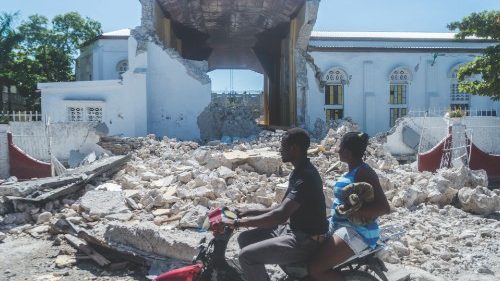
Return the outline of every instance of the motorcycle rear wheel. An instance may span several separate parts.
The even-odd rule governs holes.
[[[346,271],[342,271],[342,275],[343,275],[346,281],[379,281],[379,279],[372,275],[367,272],[363,271],[355,270],[348,270]]]

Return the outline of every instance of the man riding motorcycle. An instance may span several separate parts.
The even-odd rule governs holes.
[[[304,130],[299,128],[293,128],[288,130],[282,139],[280,151],[283,162],[291,162],[294,167],[289,179],[289,186],[281,203],[277,207],[260,210],[251,210],[239,213],[239,218],[231,221],[226,221],[226,225],[234,228],[243,227],[257,227],[239,234],[238,241],[241,250],[239,256],[240,265],[247,281],[259,281],[270,280],[265,268],[265,264],[275,264],[284,265],[298,263],[307,261],[327,237],[328,224],[325,212],[326,208],[322,182],[321,178],[317,170],[311,163],[307,157],[307,150],[310,144],[309,134]],[[289,220],[289,225],[284,223]]]
[[[324,207],[324,197],[322,191],[318,195],[317,178],[321,186],[321,179],[307,158],[306,153],[310,142],[307,133],[301,129],[292,129],[283,137],[281,151],[283,162],[292,162],[295,168],[290,177],[289,187],[281,204],[275,208],[262,210],[253,210],[241,213],[239,217],[247,217],[232,222],[232,226],[259,227],[256,229],[244,232],[240,236],[238,241],[242,249],[239,259],[244,273],[248,280],[269,280],[263,264],[277,264],[284,265],[297,263],[312,259],[308,267],[309,276],[317,281],[345,280],[340,272],[332,269],[337,265],[368,248],[374,248],[379,238],[380,233],[376,218],[391,211],[375,171],[362,161],[368,142],[368,137],[365,133],[351,132],[344,135],[338,150],[340,160],[348,164],[350,171],[338,179],[333,187],[335,196],[328,234],[322,234],[322,221],[325,213],[317,210]],[[347,186],[361,182],[366,183],[373,188],[373,200],[351,214],[356,219],[345,217],[347,202],[342,201],[342,192]],[[304,142],[295,142],[294,134],[305,135]],[[278,224],[285,222],[290,217],[290,229]],[[301,171],[308,165],[309,174]],[[358,224],[359,221],[369,221],[365,224]],[[319,250],[317,254],[312,255],[315,249]],[[317,243],[307,243],[313,241]]]

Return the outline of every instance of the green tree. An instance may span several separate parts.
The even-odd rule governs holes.
[[[13,27],[13,22],[17,16],[17,14],[8,14],[4,13],[0,15],[0,91],[2,86],[12,85],[13,74],[8,70],[12,67],[13,61],[13,52],[14,50],[21,40],[21,35],[17,33]]]
[[[474,60],[464,65],[458,70],[457,77],[459,81],[459,91],[476,95],[489,96],[494,100],[500,100],[500,46],[498,43],[491,46],[487,47],[482,55],[478,57]],[[469,36],[473,36],[491,39],[497,42],[500,42],[500,11],[484,11],[479,13],[473,13],[460,21],[449,23],[448,28],[453,31],[457,29],[460,31],[456,34],[456,39],[463,39]],[[481,80],[468,79],[477,75],[481,75]]]
[[[32,15],[17,28],[17,33],[20,38],[20,40],[12,53],[12,62],[7,71],[10,73],[14,83],[18,88],[18,92],[27,99],[27,110],[39,110],[40,104],[39,96],[36,92],[38,82],[54,82],[71,81],[75,80],[74,69],[75,61],[80,49],[84,44],[102,34],[101,24],[98,22],[89,18],[85,18],[75,12],[71,12],[65,14],[56,16],[50,22],[45,16],[37,15]]]

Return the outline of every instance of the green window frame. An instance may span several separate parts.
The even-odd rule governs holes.
[[[327,109],[325,110],[326,116],[326,122],[333,121],[339,120],[343,118],[343,109]]]
[[[390,127],[392,127],[394,126],[397,119],[407,115],[407,108],[390,108]]]
[[[390,92],[389,103],[392,104],[406,104],[407,102],[407,84],[390,84]]]
[[[332,84],[330,85],[326,85],[325,88],[325,105],[343,105],[344,103],[344,92],[343,85],[341,84]]]

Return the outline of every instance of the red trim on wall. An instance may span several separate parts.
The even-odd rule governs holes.
[[[447,142],[451,142],[452,138],[450,134],[443,139],[443,140],[430,150],[424,153],[420,153],[417,155],[418,163],[418,171],[422,172],[425,171],[435,172],[436,170],[440,168],[441,164],[442,154],[443,156],[445,146]],[[448,162],[446,166],[451,165]]]
[[[471,149],[471,153],[470,157],[469,166],[472,170],[477,170],[481,169],[485,170],[488,176],[488,180],[491,182],[495,182],[500,181],[500,155],[494,155],[484,152],[472,143]]]
[[[21,179],[42,178],[51,176],[51,164],[37,160],[32,157],[28,155],[21,149],[13,143],[12,138],[12,133],[7,133],[8,141],[9,153],[10,171],[10,175]]]

